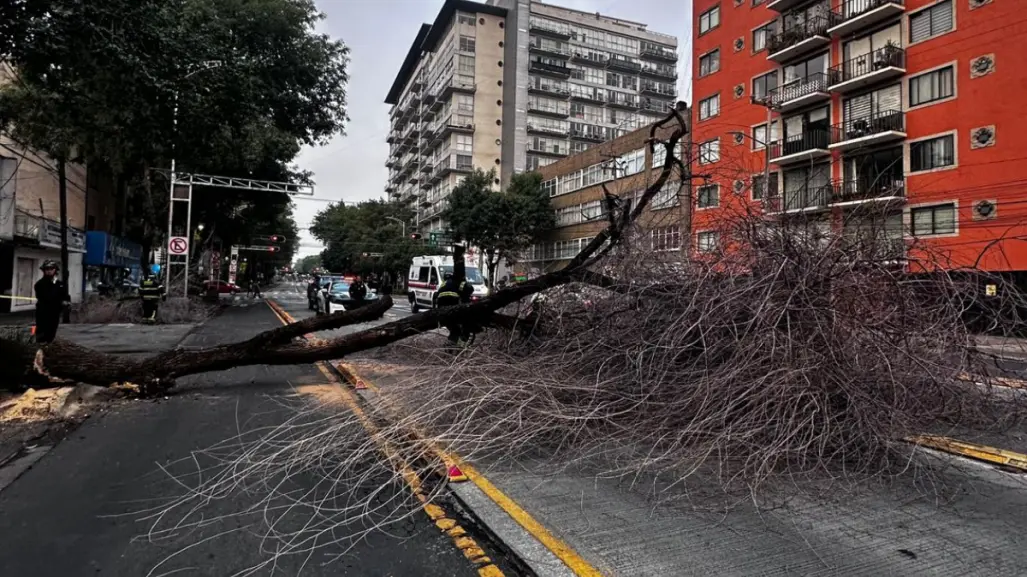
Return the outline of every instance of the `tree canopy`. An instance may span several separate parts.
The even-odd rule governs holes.
[[[411,239],[405,232],[403,223],[410,223],[415,215],[409,207],[399,203],[380,200],[370,200],[351,205],[335,204],[323,210],[315,218],[310,232],[327,247],[322,255],[324,266],[331,271],[363,274],[386,271],[393,274],[405,273],[413,256],[425,253],[421,241]]]
[[[541,176],[537,173],[525,173],[514,175],[505,192],[496,191],[492,187],[495,178],[494,171],[487,172],[477,169],[452,190],[449,197],[449,206],[443,214],[443,219],[448,222],[452,238],[457,242],[465,241],[479,248],[484,255],[490,286],[495,284],[495,274],[501,258],[509,257],[526,249],[539,240],[556,225],[555,216],[548,197],[541,187]]]

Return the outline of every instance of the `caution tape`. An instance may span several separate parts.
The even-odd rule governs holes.
[[[0,295],[0,299],[23,300],[35,301],[36,299],[33,297],[28,297],[8,295]]]

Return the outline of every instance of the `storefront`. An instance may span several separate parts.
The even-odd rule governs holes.
[[[31,215],[16,209],[14,217],[14,239],[10,247],[13,253],[11,287],[10,292],[14,299],[2,299],[9,304],[10,313],[35,309],[33,284],[41,277],[40,267],[42,262],[49,259],[60,262],[61,252],[61,223]],[[83,256],[85,252],[85,232],[69,227],[68,234],[69,264],[68,268],[69,290],[73,302],[80,302],[82,295],[83,265]]]
[[[112,287],[122,287],[128,284],[137,286],[140,279],[143,246],[131,241],[99,231],[88,231],[86,235],[85,276],[85,292],[99,292],[101,286]]]

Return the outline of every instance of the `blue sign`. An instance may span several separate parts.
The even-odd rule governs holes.
[[[138,268],[141,262],[142,254],[142,245],[99,231],[87,231],[86,236],[86,246],[85,265],[90,266],[100,266],[124,268]]]

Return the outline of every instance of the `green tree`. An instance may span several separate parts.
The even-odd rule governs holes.
[[[505,192],[498,192],[491,187],[495,177],[494,171],[487,172],[477,169],[454,188],[449,197],[449,205],[442,217],[447,222],[454,241],[459,242],[465,241],[481,250],[484,256],[489,285],[494,287],[497,268],[502,258],[511,256],[526,249],[539,240],[556,225],[555,216],[548,197],[541,187],[541,176],[534,172],[514,175]]]
[[[410,222],[414,215],[410,207],[399,203],[380,200],[371,200],[350,205],[335,204],[318,213],[310,230],[313,236],[325,244],[326,248],[322,255],[324,266],[332,271],[360,274],[388,271],[394,277],[398,274],[406,275],[412,256],[425,252],[422,243],[411,239],[404,232],[402,222]]]
[[[321,255],[309,255],[298,260],[295,266],[296,271],[300,273],[307,274],[322,266],[322,259]]]

